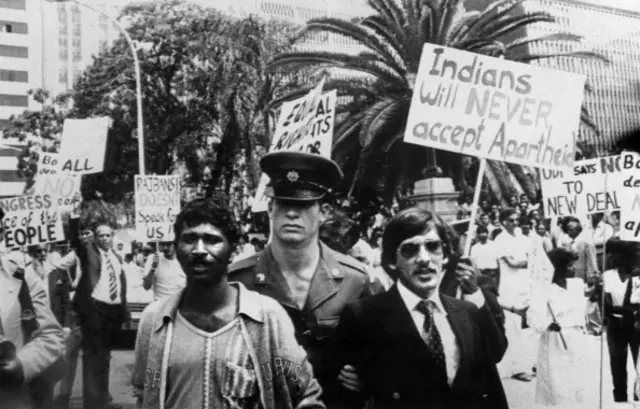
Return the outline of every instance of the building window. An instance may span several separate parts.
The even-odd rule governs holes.
[[[105,40],[101,40],[99,44],[99,49],[100,53],[105,53],[108,49],[108,42]]]
[[[77,70],[73,70],[73,82],[74,84],[80,79],[82,72],[83,71],[79,70],[75,69]]]
[[[62,61],[67,61],[68,59],[68,48],[65,43],[65,46],[60,48],[59,53],[59,60]]]
[[[72,59],[74,62],[81,61],[82,59],[82,55],[80,50],[74,50],[72,55]]]
[[[12,21],[6,21],[0,20],[0,32],[16,34],[28,34],[28,25],[25,23],[16,22]]]
[[[0,81],[13,82],[21,82],[25,83],[28,82],[28,71],[22,71],[6,70],[0,69]]]
[[[68,18],[68,15],[64,4],[59,4],[58,11],[58,18],[59,22],[63,22],[66,23]]]
[[[25,95],[20,95],[0,94],[0,106],[19,107],[28,107],[28,97]]]
[[[72,10],[72,22],[76,23],[80,23],[81,19],[81,15],[79,11],[74,10],[73,12]]]
[[[63,69],[59,70],[59,83],[62,84],[66,85],[68,82],[68,70],[66,69]]]
[[[15,46],[5,45],[0,44],[0,57],[23,58],[28,58],[28,48],[26,47]]]
[[[26,0],[0,0],[0,8],[4,8],[22,10],[26,10]]]

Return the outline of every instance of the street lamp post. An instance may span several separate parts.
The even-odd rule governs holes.
[[[140,175],[145,175],[145,162],[144,139],[143,113],[142,108],[142,97],[141,74],[140,65],[135,44],[123,26],[115,19],[106,13],[80,0],[55,0],[55,2],[62,3],[70,1],[93,11],[108,18],[119,30],[121,32],[130,48],[133,56],[136,81],[137,122],[138,155],[139,167],[139,171]]]

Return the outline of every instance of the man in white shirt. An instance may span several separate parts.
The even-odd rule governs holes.
[[[355,304],[350,304],[343,310],[336,333],[336,343],[341,346],[336,352],[336,370],[346,364],[355,366],[364,388],[361,400],[372,399],[375,407],[402,408],[488,408],[503,409],[509,407],[495,365],[507,346],[502,332],[477,285],[477,273],[467,264],[459,263],[453,269],[464,295],[462,300],[439,293],[438,286],[446,268],[445,259],[456,259],[456,233],[437,216],[425,209],[410,208],[399,212],[386,227],[383,239],[382,264],[387,272],[398,281],[389,291]]]
[[[145,290],[153,289],[154,300],[170,296],[178,292],[186,286],[186,277],[175,255],[175,245],[171,242],[162,242],[160,245],[160,252],[148,257],[145,266],[145,275],[143,281],[143,286]]]
[[[530,304],[533,282],[529,269],[529,257],[533,249],[531,240],[522,234],[518,226],[520,217],[514,209],[506,209],[501,212],[500,219],[504,230],[495,238],[494,243],[500,271],[500,281],[498,301],[505,311],[505,326],[509,347],[505,356],[498,366],[502,377],[508,377],[527,382],[532,380],[531,370],[534,362],[532,345],[530,345],[530,339],[531,331],[523,330],[523,319]]]
[[[488,240],[489,233],[487,228],[483,226],[478,226],[476,231],[478,240],[478,242],[472,246],[470,253],[470,259],[474,262],[480,273],[486,276],[491,277],[497,287],[499,282],[498,271],[498,261],[496,253],[494,249],[494,243]]]

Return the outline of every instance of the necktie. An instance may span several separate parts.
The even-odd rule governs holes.
[[[444,350],[441,338],[436,326],[435,325],[433,315],[433,310],[435,307],[435,302],[428,300],[423,300],[417,305],[417,310],[425,315],[425,319],[423,327],[424,332],[423,336],[428,348],[438,367],[446,373],[446,367]]]
[[[117,286],[115,270],[111,262],[109,255],[105,253],[106,260],[106,264],[108,272],[109,278],[109,293],[111,301],[115,301],[117,297],[117,293],[118,289]]]

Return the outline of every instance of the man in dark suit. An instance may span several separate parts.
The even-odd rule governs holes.
[[[389,291],[346,307],[342,313],[336,335],[334,371],[346,364],[354,365],[362,384],[363,393],[353,407],[361,407],[364,400],[372,398],[375,408],[412,408],[507,409],[508,405],[495,363],[500,360],[506,348],[506,339],[477,285],[472,268],[462,262],[455,270],[464,289],[463,301],[440,293],[438,287],[448,260],[455,260],[456,233],[437,216],[426,210],[411,208],[398,213],[387,226],[383,236],[382,265],[397,282]]]
[[[81,241],[79,234],[79,218],[73,214],[70,222],[71,242],[79,261],[79,277],[75,296],[71,307],[78,315],[82,332],[83,370],[83,397],[85,409],[105,409],[109,407],[109,377],[111,353],[111,343],[114,335],[129,318],[126,299],[126,277],[122,267],[122,260],[112,249],[113,227],[105,222],[97,223],[95,230],[95,242]]]

